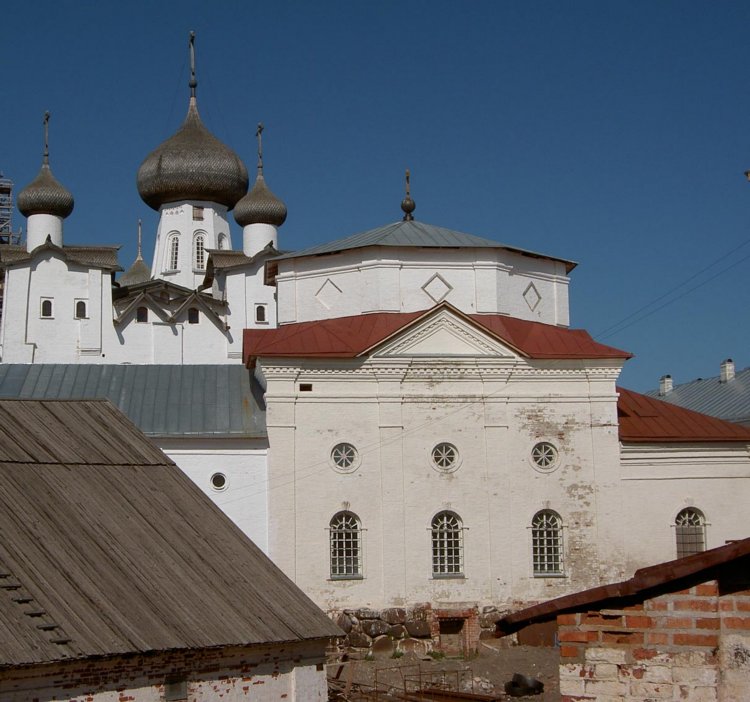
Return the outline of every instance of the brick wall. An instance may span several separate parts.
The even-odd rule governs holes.
[[[306,702],[324,702],[327,698],[327,685],[324,668],[326,640],[304,644],[184,651],[76,660],[52,664],[11,668],[0,671],[0,699],[4,702],[29,702],[41,700],[53,700],[65,702],[164,702],[166,680],[185,680],[186,702],[206,702],[211,699],[232,702],[244,700],[291,702],[295,700]]]
[[[719,702],[750,699],[750,590],[720,595],[718,583],[713,580],[677,592],[665,594],[621,607],[558,616],[561,661],[560,670],[562,702],[634,700],[687,700]]]

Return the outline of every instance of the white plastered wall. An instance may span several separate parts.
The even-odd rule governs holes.
[[[564,326],[569,324],[568,279],[563,262],[525,256],[501,249],[434,249],[379,247],[368,247],[322,256],[280,260],[277,280],[280,324],[354,315],[372,312],[406,312],[427,309],[444,300],[466,313],[498,313],[535,321]]]
[[[268,554],[268,529],[267,472],[268,444],[263,440],[250,440],[210,438],[154,438],[155,442],[164,453],[179,466],[182,471],[206,493],[259,548]],[[211,477],[217,473],[223,474],[227,480],[224,489],[217,490],[212,486]]]
[[[475,331],[462,338],[438,332],[421,336],[419,327],[368,359],[338,362],[289,362],[262,360],[260,370],[267,382],[270,506],[271,515],[270,556],[320,605],[327,608],[354,606],[386,607],[429,601],[434,603],[489,602],[501,604],[547,598],[621,577],[623,563],[615,384],[621,362],[530,362]],[[329,521],[340,510],[354,511],[362,523],[364,579],[332,580],[329,573]],[[548,508],[557,511],[563,519],[565,578],[539,578],[532,574],[530,523],[535,512]],[[464,578],[432,577],[430,522],[443,509],[458,513],[464,524]],[[433,467],[429,456],[434,445],[447,441],[457,446],[462,461],[457,471],[443,475]],[[356,446],[362,463],[349,475],[335,471],[330,460],[331,448],[340,441]],[[534,444],[544,439],[558,446],[560,461],[553,472],[536,471],[529,457]],[[443,358],[435,353],[438,342],[446,349]],[[312,391],[300,391],[300,383],[312,383]]]

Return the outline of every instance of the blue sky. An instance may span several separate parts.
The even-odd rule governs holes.
[[[197,31],[199,111],[208,127],[254,168],[256,122],[263,122],[266,182],[290,209],[280,233],[280,246],[291,250],[345,236],[399,219],[405,167],[411,168],[417,219],[579,262],[571,277],[571,324],[637,355],[624,369],[621,384],[641,391],[655,386],[660,375],[670,372],[677,383],[718,374],[720,360],[731,356],[740,368],[749,365],[750,185],[742,175],[750,166],[750,74],[748,67],[750,3],[674,1],[376,2],[56,2],[13,3],[4,10],[0,61],[4,88],[0,169],[20,189],[36,175],[41,161],[43,112],[51,110],[51,161],[54,174],[75,194],[76,208],[65,224],[65,243],[122,244],[121,263],[126,268],[134,258],[137,219],[144,219],[145,256],[150,260],[157,217],[138,197],[134,176],[145,155],[180,126],[187,108],[187,32]]]

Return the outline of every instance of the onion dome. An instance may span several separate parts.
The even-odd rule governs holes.
[[[142,257],[142,225],[140,219],[138,225],[138,243],[137,256],[134,262],[131,266],[118,280],[119,286],[129,286],[149,281],[151,278],[151,270]]]
[[[65,218],[70,215],[74,207],[74,200],[72,194],[53,176],[49,164],[48,134],[49,112],[47,112],[44,119],[45,143],[42,167],[37,177],[18,194],[17,201],[18,210],[26,217],[36,214],[46,214]]]
[[[266,184],[263,174],[262,149],[261,135],[264,129],[263,124],[258,124],[256,135],[258,142],[258,161],[256,182],[253,187],[235,206],[234,215],[235,221],[241,226],[259,223],[267,224],[279,227],[285,222],[287,215],[286,205],[272,193]]]
[[[137,177],[137,185],[140,196],[146,204],[156,210],[166,203],[194,200],[218,203],[231,210],[240,198],[248,191],[248,176],[246,167],[233,151],[210,133],[201,120],[197,109],[194,55],[194,34],[191,33],[190,45],[191,57],[190,101],[187,116],[182,126],[178,131],[149,154],[140,166]]]

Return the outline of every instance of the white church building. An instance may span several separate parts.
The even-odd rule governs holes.
[[[150,267],[141,256],[122,274],[115,246],[73,246],[64,242],[63,222],[73,209],[73,196],[52,176],[46,140],[41,174],[18,195],[18,208],[27,219],[26,246],[0,246],[4,291],[0,345],[0,397],[110,397],[316,602],[329,610],[404,608],[423,602],[446,611],[484,606],[510,607],[629,577],[636,568],[744,538],[750,533],[750,430],[618,388],[617,378],[630,353],[595,342],[586,331],[570,328],[568,287],[576,263],[417,221],[408,187],[398,222],[301,251],[282,253],[277,236],[287,209],[264,183],[261,145],[255,183],[248,193],[247,169],[233,151],[213,137],[199,118],[193,67],[187,116],[180,130],[145,158],[136,181],[144,203],[160,212]],[[242,233],[232,234],[231,211]]]

